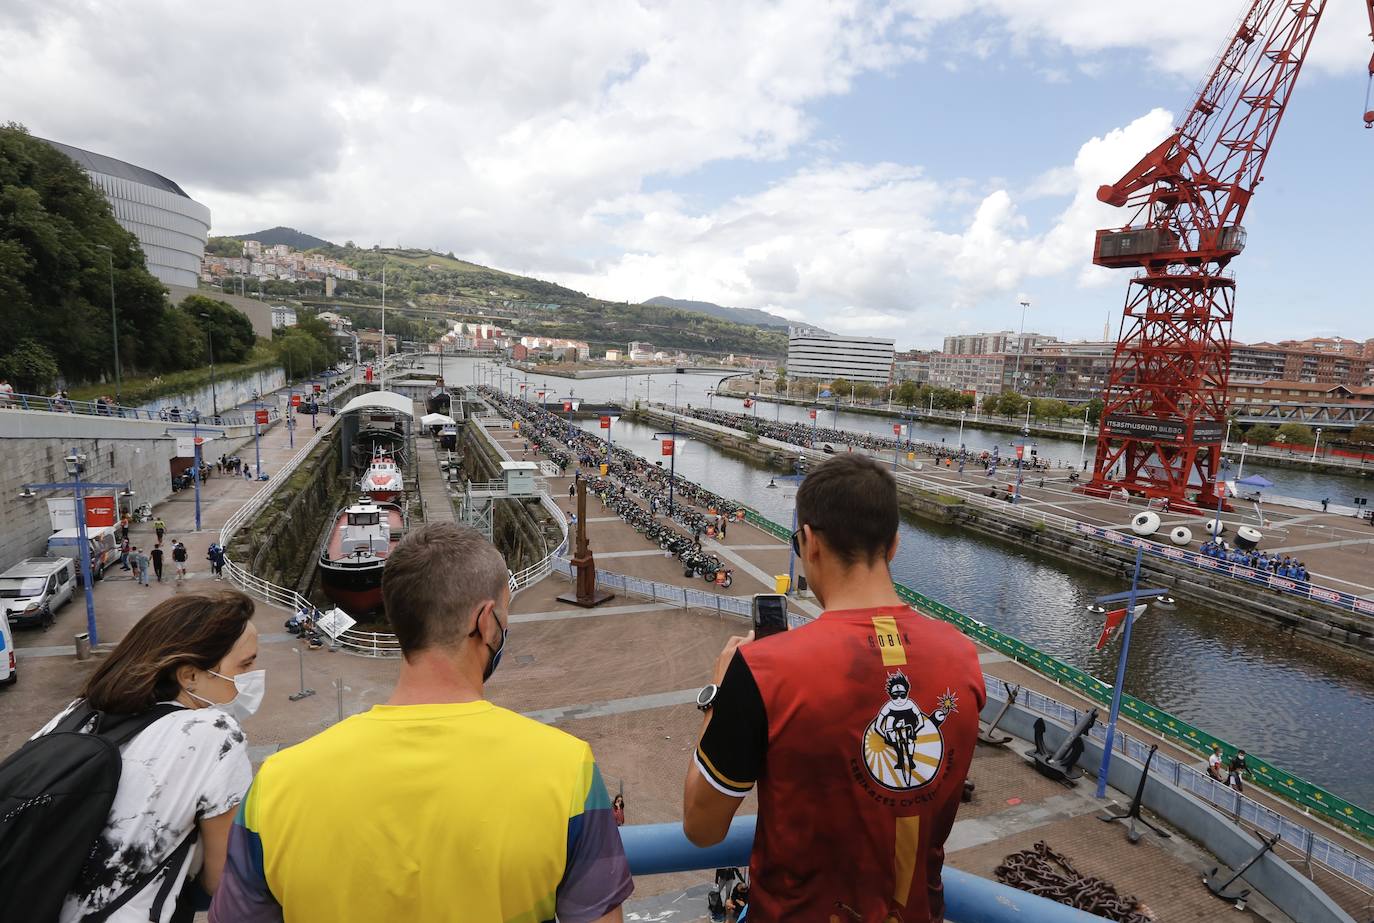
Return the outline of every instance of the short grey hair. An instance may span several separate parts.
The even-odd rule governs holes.
[[[485,536],[473,529],[449,523],[433,523],[422,526],[406,535],[388,557],[383,570],[382,591],[386,614],[405,656],[431,647],[455,646],[474,630],[472,611],[487,600],[499,603],[505,598],[510,574],[502,554]]]

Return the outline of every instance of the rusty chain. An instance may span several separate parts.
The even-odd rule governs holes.
[[[1119,923],[1154,923],[1156,916],[1145,905],[1134,897],[1121,895],[1106,881],[1079,873],[1068,858],[1053,850],[1042,840],[1029,849],[1007,856],[994,872],[996,878],[1004,884],[1056,901]]]

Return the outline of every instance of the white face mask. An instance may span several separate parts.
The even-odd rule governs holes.
[[[233,683],[237,691],[235,698],[225,703],[212,702],[187,689],[187,694],[208,706],[218,708],[241,721],[254,714],[260,706],[265,694],[265,668],[239,674],[233,677],[228,677],[213,671],[206,671],[212,675]]]

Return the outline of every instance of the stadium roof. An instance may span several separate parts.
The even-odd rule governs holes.
[[[122,178],[147,186],[160,189],[185,198],[190,198],[177,183],[157,173],[108,156],[91,152],[65,144],[45,139],[38,139],[67,155],[85,169],[94,172]]]

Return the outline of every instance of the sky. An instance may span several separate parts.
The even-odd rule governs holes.
[[[212,211],[213,233],[236,234],[284,224],[338,242],[431,248],[617,301],[664,295],[762,309],[839,332],[896,338],[898,348],[937,347],[945,334],[1019,328],[1026,300],[1026,329],[1077,340],[1115,336],[1130,274],[1091,266],[1094,229],[1124,225],[1130,216],[1094,198],[1171,131],[1249,0],[1157,0],[1149,5],[1080,0],[619,0],[367,3],[352,0],[224,7],[156,0],[0,0],[0,119],[20,122],[36,134],[130,161],[169,176]],[[1374,338],[1371,284],[1374,135],[1363,128],[1370,28],[1363,0],[1331,0],[1245,222],[1250,244],[1237,261],[1237,342],[1327,335]]]

